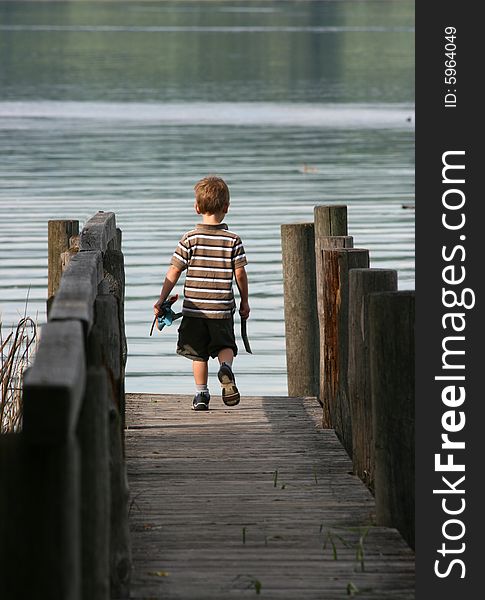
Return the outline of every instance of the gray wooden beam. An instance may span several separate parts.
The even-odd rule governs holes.
[[[50,443],[65,439],[72,435],[76,427],[85,385],[85,359],[84,338],[81,323],[73,320],[63,322],[49,322],[42,327],[42,335],[33,365],[27,371],[24,378],[23,431],[30,441]]]
[[[82,583],[84,600],[107,600],[110,596],[110,475],[109,414],[109,388],[105,369],[88,368],[86,392],[80,416],[78,431],[82,456],[81,474],[82,478]]]
[[[90,219],[86,223],[81,233],[80,240],[80,248],[81,252],[89,250],[98,250],[104,253],[112,239],[116,237],[118,239],[119,235],[117,234],[116,225],[115,213],[99,211]]]
[[[99,282],[103,279],[102,255],[100,251],[79,252],[73,257],[61,280],[61,283],[50,312],[50,320],[81,320],[84,324],[87,332],[93,323],[93,306],[96,296]]]

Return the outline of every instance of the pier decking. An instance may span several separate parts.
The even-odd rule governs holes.
[[[131,597],[135,599],[185,599],[210,600],[244,597],[332,600],[352,596],[371,599],[414,599],[414,555],[395,529],[374,526],[374,499],[360,479],[352,474],[352,464],[333,431],[321,429],[321,408],[314,398],[261,397],[243,398],[239,406],[229,410],[216,395],[207,414],[190,411],[190,396],[129,394],[126,405],[126,457],[131,494],[130,523],[132,535],[133,568]]]

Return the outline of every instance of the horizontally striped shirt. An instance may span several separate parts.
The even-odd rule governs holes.
[[[239,236],[229,230],[225,222],[217,225],[197,224],[195,228],[183,235],[172,257],[171,264],[177,268],[183,270],[187,269],[184,291],[184,299],[182,311],[183,315],[197,317],[216,319],[230,318],[235,310],[235,301],[232,286],[234,270],[246,265],[247,261],[244,248]]]

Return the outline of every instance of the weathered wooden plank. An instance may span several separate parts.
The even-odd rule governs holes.
[[[349,271],[354,268],[367,268],[369,264],[369,251],[364,249],[323,249],[323,277],[324,295],[323,302],[320,308],[321,313],[320,317],[323,323],[323,337],[320,342],[324,370],[322,374],[324,387],[321,399],[323,403],[323,427],[333,427],[347,452],[352,456],[352,430],[347,378],[348,362],[348,311]]]
[[[81,600],[80,553],[80,487],[80,460],[77,442],[72,438],[64,442],[38,445],[30,443],[23,434],[0,435],[0,563],[1,567],[0,586],[0,597],[7,599],[48,598],[54,600]]]
[[[121,229],[117,228],[116,227],[116,232],[114,236],[108,243],[108,251],[110,250],[121,251],[122,247],[122,233]]]
[[[369,294],[373,292],[386,291],[395,291],[397,287],[397,271],[382,269],[350,269],[349,274],[349,340],[348,363],[348,386],[352,425],[352,454],[354,471],[370,489],[374,490],[374,449],[371,394],[368,315]]]
[[[68,267],[63,275],[59,289],[51,308],[49,318],[54,321],[67,320],[79,320],[83,322],[86,333],[92,325],[94,315],[93,306],[97,294],[98,284],[103,279],[102,256],[97,250],[91,252],[80,252],[72,258]]]
[[[110,562],[109,558],[110,546],[110,503],[111,499],[109,470],[108,385],[105,370],[91,367],[87,373],[87,382],[84,400],[79,420],[78,433],[82,457],[82,506],[82,595],[84,600],[107,600],[110,596]]]
[[[255,582],[262,584],[261,596],[271,598],[323,598],[330,600],[347,597],[349,581],[368,600],[414,599],[414,555],[395,529],[374,526],[374,499],[359,479],[351,473],[352,464],[332,430],[321,429],[321,410],[316,399],[251,397],[243,399],[235,410],[213,409],[204,414],[190,411],[190,396],[136,395],[127,396],[127,459],[132,501],[130,514],[133,549],[132,598],[174,598],[213,599],[255,595]],[[359,536],[368,529],[361,560],[356,559]],[[330,540],[331,535],[338,556],[335,561]]]
[[[116,312],[118,319],[118,328],[120,339],[118,346],[120,369],[117,386],[117,404],[120,412],[122,429],[124,429],[125,421],[125,368],[128,353],[125,329],[124,312],[125,284],[125,280],[124,257],[121,251],[121,231],[117,229],[117,236],[112,240],[116,241],[113,249],[108,248],[103,258],[104,277],[104,281],[106,288],[105,293],[112,295],[116,300],[118,304]]]
[[[110,474],[111,502],[110,513],[111,529],[110,540],[110,585],[112,598],[128,598],[130,593],[130,581],[132,568],[131,545],[128,520],[129,508],[129,490],[123,453],[122,440],[120,433],[120,418],[118,408],[112,403],[109,408]]]
[[[74,434],[85,388],[85,368],[84,339],[81,324],[76,321],[64,321],[62,322],[49,322],[42,327],[42,335],[33,365],[29,368],[24,377],[23,416],[23,431],[31,441],[50,443],[66,439]]]
[[[94,304],[96,317],[87,340],[87,347],[88,365],[102,366],[107,370],[110,382],[109,398],[120,411],[120,404],[125,404],[121,400],[122,390],[121,339],[118,310],[118,302],[114,296],[106,294],[97,296]]]
[[[375,454],[375,491],[378,523],[397,527],[409,544],[414,548],[415,524],[414,516],[415,504],[414,486],[415,476],[415,406],[414,353],[415,349],[414,334],[414,291],[384,292],[370,294],[369,306],[370,358]]]
[[[324,402],[325,390],[325,353],[323,350],[323,342],[325,338],[324,326],[325,298],[324,254],[324,249],[335,248],[353,248],[353,236],[339,235],[341,236],[321,236],[315,238],[315,257],[316,279],[317,312],[319,328],[319,380],[317,394],[324,411],[323,422],[327,423],[331,423],[328,404]],[[325,230],[320,225],[320,230]],[[330,229],[330,222],[328,226]]]
[[[117,238],[115,213],[99,211],[85,223],[80,236],[80,248],[81,252],[89,250],[97,250],[105,253],[109,243],[113,238]]]
[[[125,332],[124,317],[125,280],[124,259],[123,253],[115,249],[108,249],[103,258],[104,278],[107,285],[106,292],[112,295],[117,299],[119,307],[119,325],[122,336],[122,357],[121,355],[122,363],[125,366],[127,358],[127,348]]]

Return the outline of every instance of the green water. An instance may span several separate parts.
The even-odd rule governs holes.
[[[401,289],[414,288],[414,212],[401,207],[414,202],[414,106],[413,2],[366,2],[0,2],[0,308],[4,325],[15,321],[29,291],[29,310],[45,320],[47,219],[52,218],[87,218],[98,210],[114,210],[123,233],[127,278],[126,314],[129,349],[127,387],[128,391],[192,391],[189,362],[174,355],[176,327],[149,339],[150,311],[179,235],[194,224],[192,186],[208,172],[223,175],[231,186],[232,202],[227,223],[243,237],[248,255],[252,313],[249,329],[255,356],[241,355],[237,363],[239,385],[245,393],[286,393],[283,310],[279,224],[311,219],[314,204],[338,202],[349,206],[349,228],[357,246],[370,248],[373,266],[398,269]]]

